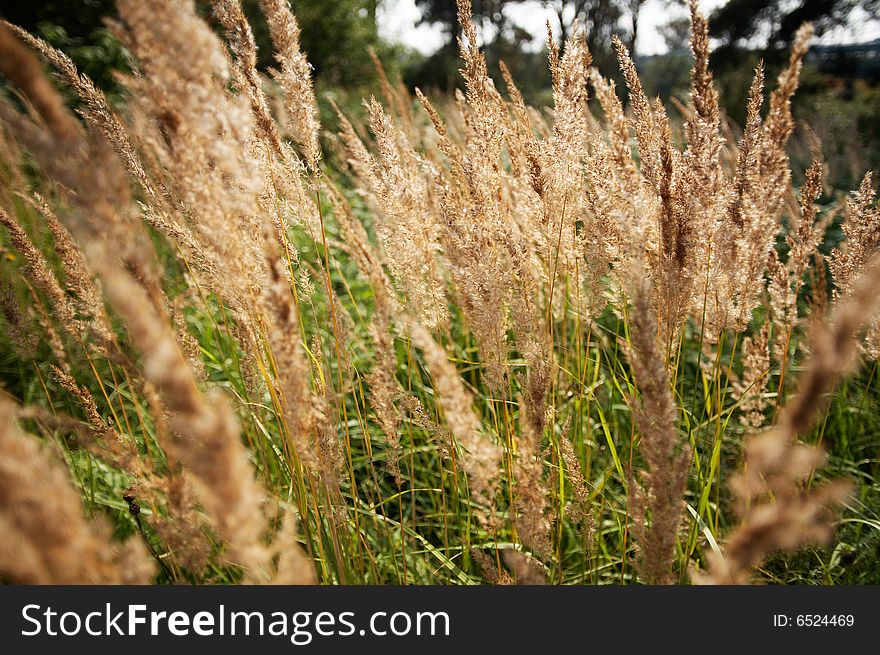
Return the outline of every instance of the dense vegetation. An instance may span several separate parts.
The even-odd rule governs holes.
[[[870,174],[852,192],[830,188],[823,156],[815,147],[801,169],[789,155],[796,124],[791,110],[813,29],[802,25],[768,94],[761,63],[752,70],[741,131],[726,122],[710,66],[708,22],[691,3],[690,92],[673,115],[646,93],[626,43],[615,38],[613,51],[628,92],[628,108],[595,65],[582,30],[547,46],[552,107],[530,107],[504,64],[493,82],[467,0],[457,2],[463,90],[454,95],[413,94],[373,57],[381,100],[369,96],[358,114],[337,108],[335,133],[325,131],[297,21],[284,0],[259,1],[275,59],[270,79],[261,74],[249,16],[237,0],[214,0],[209,17],[189,2],[120,0],[112,35],[131,59],[116,105],[59,49],[8,23],[0,31],[0,69],[11,91],[1,99],[2,336],[0,340],[0,575],[10,582],[563,583],[836,583],[879,582],[880,488],[878,484],[880,223]]]

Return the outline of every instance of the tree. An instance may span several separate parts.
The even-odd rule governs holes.
[[[621,22],[627,11],[639,10],[645,0],[542,0],[543,4],[553,10],[556,15],[563,41],[569,38],[576,22],[586,31],[587,45],[597,66],[606,73],[614,68],[615,59],[611,49],[611,36],[616,33],[622,35],[633,46],[632,29],[629,36],[622,29]],[[637,28],[638,19],[635,17],[633,24]]]
[[[668,51],[664,54],[650,56],[640,59],[640,71],[644,88],[649,97],[659,96],[663,101],[672,98],[684,99],[689,89],[690,81],[690,72],[693,62],[690,47],[691,26],[689,17],[674,18],[658,29],[663,38]]]
[[[451,50],[456,50],[456,43],[461,34],[456,0],[415,0],[417,5],[423,12],[417,24],[439,24],[448,37],[445,47]],[[502,37],[511,26],[504,12],[504,7],[524,0],[472,0],[473,20],[483,23],[487,23],[493,27],[494,38]]]
[[[315,79],[326,85],[351,87],[361,85],[373,79],[374,71],[371,60],[365,55],[369,46],[381,51],[382,45],[378,32],[376,20],[377,0],[295,0],[290,3],[301,29],[301,44],[314,71]],[[254,31],[259,51],[258,65],[263,68],[275,65],[268,30],[257,0],[242,0],[243,7]]]
[[[460,35],[461,31],[457,16],[457,5],[455,0],[415,0],[415,4],[423,12],[416,25],[440,25],[443,30],[448,36],[448,44],[454,44],[456,38]]]
[[[128,70],[129,62],[126,53],[118,42],[105,27],[104,19],[116,15],[115,0],[48,0],[43,2],[6,2],[0,8],[0,16],[45,40],[68,54],[75,62],[80,70],[87,75],[100,87],[109,91],[115,90],[114,71]]]
[[[689,50],[691,28],[690,19],[686,17],[672,19],[664,25],[659,26],[658,30],[669,52],[678,52]]]
[[[638,17],[645,0],[540,0],[541,4],[555,14],[563,43],[571,37],[576,22],[585,30],[587,42],[595,63],[606,75],[617,75],[616,59],[611,49],[611,36],[618,33],[633,49],[638,32]],[[523,71],[516,77],[524,92],[530,87],[536,90],[547,82],[533,73],[530,80],[522,79],[529,76],[534,53],[523,52],[523,46],[533,38],[509,20],[505,9],[523,0],[472,0],[474,21],[491,27],[491,39],[482,45],[491,69],[502,58],[512,71]],[[458,18],[456,0],[415,0],[424,13],[418,23],[440,25],[447,36],[446,44],[409,73],[408,79],[410,83],[450,89],[457,81],[459,64],[456,40],[461,34]],[[629,30],[626,23],[627,15],[631,21]]]
[[[561,36],[561,40],[564,42],[569,38],[575,18],[584,15],[587,6],[591,0],[542,0],[542,4],[556,14],[557,21]],[[569,14],[571,18],[567,18]]]
[[[0,9],[0,14],[7,20],[31,32],[36,31],[40,23],[51,23],[62,26],[67,34],[73,38],[86,37],[102,26],[104,17],[115,15],[115,0],[46,0],[42,2],[6,2]]]
[[[635,52],[635,50],[638,34],[639,17],[642,7],[646,0],[628,0],[629,12],[631,20],[631,25],[629,45],[631,52]]]
[[[369,46],[382,50],[376,23],[377,0],[296,0],[290,4],[301,26],[301,42],[318,80],[329,85],[359,85],[372,79],[374,70],[365,52]],[[125,54],[104,27],[105,18],[116,16],[115,0],[47,0],[42,2],[6,2],[0,9],[2,17],[45,39],[71,56],[80,69],[104,89],[113,88],[113,70],[125,69]],[[259,51],[258,66],[263,69],[274,64],[269,34],[257,0],[242,0],[243,8],[252,26]],[[210,1],[196,0],[199,11],[210,21]]]
[[[846,23],[853,9],[859,7],[871,17],[880,18],[880,0],[801,0],[795,4],[787,0],[730,0],[712,14],[710,21],[710,35],[722,40],[721,56],[733,49],[754,47],[752,42],[758,34],[767,33],[766,55],[771,59],[788,49],[799,26],[804,22],[813,22],[819,35],[829,29]]]
[[[423,12],[417,24],[439,25],[448,38],[439,51],[430,56],[411,72],[408,78],[409,82],[418,85],[435,86],[448,90],[454,87],[458,80],[458,70],[460,63],[457,43],[461,33],[456,0],[416,0],[416,4]],[[514,69],[518,68],[515,62],[523,53],[523,42],[531,40],[530,35],[510,22],[503,9],[508,6],[524,0],[472,0],[473,20],[482,26],[484,35],[488,34],[492,38],[487,42],[480,44],[491,65],[503,58]]]

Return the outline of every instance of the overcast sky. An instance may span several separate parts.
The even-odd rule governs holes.
[[[416,26],[420,13],[413,0],[384,0],[380,7],[379,22],[381,31],[385,37],[393,41],[401,42],[425,54],[434,53],[442,44],[444,38],[439,26]],[[672,18],[685,15],[684,7],[669,8],[662,0],[647,0],[641,11],[638,38],[636,49],[640,54],[653,54],[665,52],[665,46],[657,28]],[[552,25],[556,25],[555,15],[536,1],[512,4],[506,11],[510,19],[536,36],[541,42],[544,38],[546,20],[550,17]],[[863,12],[855,10],[847,28],[837,29],[823,37],[822,42],[861,42],[880,37],[880,22],[866,20]],[[701,7],[706,14],[718,6],[724,4],[727,0],[702,0]]]

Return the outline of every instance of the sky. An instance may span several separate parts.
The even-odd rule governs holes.
[[[391,41],[400,42],[425,54],[431,54],[442,45],[444,37],[439,26],[415,25],[421,15],[413,0],[384,0],[380,7],[378,18],[381,33]],[[687,14],[683,6],[670,7],[662,0],[647,0],[640,13],[639,33],[636,49],[639,54],[658,54],[666,51],[665,44],[657,28],[672,19]],[[550,18],[552,24],[556,25],[555,15],[536,1],[513,4],[507,11],[512,21],[536,36],[536,43],[543,43],[546,20]],[[834,30],[822,37],[821,43],[865,42],[880,37],[880,22],[866,20],[863,11],[855,10],[848,26]],[[721,5],[727,0],[702,0],[701,7],[706,14]]]

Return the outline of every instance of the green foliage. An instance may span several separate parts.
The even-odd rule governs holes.
[[[301,519],[301,533],[322,583],[477,583],[487,576],[472,556],[475,550],[491,557],[522,547],[508,520],[514,509],[503,495],[491,509],[500,519],[491,530],[476,519],[482,509],[469,497],[457,460],[440,456],[431,427],[405,415],[400,428],[402,484],[399,488],[385,466],[388,449],[369,403],[374,291],[339,245],[345,238],[327,201],[318,191],[328,242],[334,245],[331,267],[316,237],[292,227],[285,236],[301,256],[296,274],[311,271],[317,281],[327,260],[329,283],[346,314],[345,335],[336,334],[324,293],[317,293],[299,305],[304,343],[328,380],[340,379],[339,416],[333,416],[333,428],[345,451],[347,469],[338,490],[343,500],[334,510],[322,491],[311,488],[286,453],[280,416],[270,388],[249,383],[246,356],[238,344],[235,321],[216,295],[195,293],[184,317],[185,328],[197,341],[210,386],[222,387],[235,401],[252,462],[272,496],[295,506]],[[558,549],[545,572],[550,583],[617,583],[633,581],[633,549],[628,491],[631,469],[643,469],[630,405],[637,388],[626,353],[631,333],[627,318],[608,309],[588,325],[570,301],[559,315],[547,314],[560,345],[552,363],[560,372],[553,403],[556,416],[541,457],[554,482],[549,499]],[[741,341],[724,333],[713,361],[706,361],[704,336],[692,321],[685,326],[670,369],[676,401],[682,409],[678,431],[695,452],[686,499],[688,512],[676,559],[682,582],[689,562],[696,561],[736,524],[725,482],[740,463],[745,428],[740,425],[733,375],[742,370]],[[836,392],[817,427],[802,440],[827,447],[831,460],[822,477],[842,476],[857,483],[857,495],[844,514],[837,545],[773,558],[763,570],[768,579],[782,583],[880,583],[880,494],[877,437],[880,432],[880,390],[876,364],[859,372]],[[297,5],[305,45],[325,93],[346,106],[373,77],[372,65],[363,53],[367,45],[379,45],[370,2],[301,0]],[[135,524],[121,499],[131,480],[79,447],[72,432],[39,425],[37,430],[59,446],[90,511],[111,518],[120,536],[141,530],[148,546],[162,548],[150,508],[144,508],[141,526]],[[521,394],[525,362],[511,352],[509,387],[498,392],[487,386],[474,340],[456,307],[451,324],[440,338],[471,394],[481,423],[503,441],[516,431],[511,400]],[[94,362],[78,350],[70,366],[95,399],[101,416],[112,419],[146,457],[156,450],[156,418],[113,361]],[[86,419],[82,409],[54,379],[48,363],[54,359],[45,343],[29,358],[8,339],[7,323],[0,323],[0,384],[18,398],[54,414]],[[858,87],[851,101],[840,94],[819,95],[815,111],[825,113],[831,140],[863,130],[877,147],[878,90]],[[425,363],[405,337],[395,338],[397,382],[440,424],[435,394]],[[505,58],[526,93],[535,96],[546,86],[542,53],[523,53],[517,41],[502,36],[489,63]],[[682,53],[643,61],[647,93],[678,97],[691,63]],[[562,439],[570,439],[586,482],[594,524],[591,536],[571,518],[575,493],[560,454]],[[185,266],[157,236],[165,294],[173,301],[187,286]],[[0,272],[20,301],[28,297],[20,258],[5,250]],[[751,78],[751,60],[742,65],[742,74],[721,79],[722,94],[739,107]],[[794,388],[777,367],[768,372],[768,401],[780,403]],[[109,74],[111,43],[102,48],[83,44],[78,54]],[[347,197],[359,219],[372,230],[371,208],[353,192]],[[197,581],[235,582],[238,572],[213,567]],[[49,34],[75,52],[78,36],[49,24]],[[265,26],[253,20],[262,58],[267,54]],[[803,353],[792,349],[792,370],[803,365]],[[46,234],[36,233],[33,240],[48,251]],[[330,160],[325,175],[343,177]],[[543,72],[530,80],[524,73],[530,67]],[[174,581],[162,572],[159,582]]]
[[[841,80],[819,75],[816,71],[807,69],[808,80],[815,80],[813,86],[796,107],[796,116],[818,137],[824,157],[828,161],[833,177],[830,182],[837,188],[856,189],[865,170],[880,170],[880,86],[870,86],[865,82]]]
[[[324,86],[341,86],[349,89],[362,87],[376,79],[370,59],[364,55],[371,46],[386,61],[393,61],[397,55],[397,51],[380,40],[376,24],[376,0],[298,0],[292,5],[301,29],[301,44],[313,68],[315,77]],[[253,27],[259,53],[258,68],[265,69],[275,65],[267,27],[257,0],[245,0],[242,4],[249,21]]]
[[[411,419],[401,425],[403,487],[398,488],[384,466],[386,450],[367,402],[369,390],[364,378],[372,358],[367,346],[373,305],[372,290],[343,252],[334,252],[332,283],[352,321],[345,347],[356,390],[345,397],[346,422],[336,427],[349,455],[351,479],[340,488],[349,512],[346,524],[335,523],[325,501],[296,486],[282,454],[283,441],[269,394],[256,398],[241,371],[247,366],[232,334],[234,323],[216,297],[205,297],[187,313],[187,328],[200,344],[210,383],[225,388],[241,409],[243,439],[252,446],[252,461],[273,495],[290,496],[303,517],[301,527],[322,582],[438,584],[475,584],[486,574],[472,557],[473,548],[490,556],[520,547],[507,527],[490,533],[475,520],[476,508],[457,474],[455,463],[440,457],[431,433]],[[558,426],[568,425],[568,434],[557,427],[548,435],[547,464],[560,478],[551,498],[551,512],[564,519],[571,513],[574,495],[558,453],[560,439],[570,438],[587,482],[595,524],[589,541],[571,520],[560,520],[557,559],[547,576],[550,582],[609,584],[634,581],[627,491],[629,466],[642,467],[629,401],[636,388],[625,352],[629,329],[625,318],[607,311],[582,333],[572,330],[561,348],[560,368],[565,372],[556,409]],[[815,429],[803,442],[822,444],[830,453],[830,464],[821,471],[822,479],[844,476],[858,484],[856,497],[844,513],[836,545],[774,556],[761,571],[772,582],[808,584],[880,584],[880,492],[876,438],[880,431],[880,391],[876,362],[841,386]],[[704,336],[691,323],[684,332],[675,374],[676,399],[683,409],[680,430],[696,451],[686,503],[690,507],[678,557],[682,583],[687,581],[685,563],[708,547],[706,533],[719,538],[734,526],[725,479],[739,466],[745,429],[737,424],[737,398],[732,389],[728,362],[739,362],[738,342],[723,342],[716,361],[706,361],[699,348]],[[89,511],[111,518],[119,536],[138,531],[121,498],[132,481],[79,448],[71,434],[54,433]],[[24,362],[5,338],[0,340],[0,379],[5,387],[28,403],[45,406],[57,413],[82,418],[82,409],[53,382],[48,351]],[[149,452],[155,433],[143,400],[120,380],[120,371],[107,361],[93,370],[85,359],[76,364],[78,379],[87,380],[102,414],[133,428],[141,448]],[[481,421],[505,433],[505,402],[486,387],[473,338],[456,312],[445,345],[473,395]],[[434,406],[433,387],[421,358],[406,340],[397,339],[397,379],[429,409]],[[338,375],[331,351],[335,340],[329,314],[320,294],[302,307],[307,343],[322,344],[314,354],[329,363],[328,376]],[[320,268],[321,247],[297,229],[287,235],[302,254],[302,268]],[[174,296],[184,273],[166,247],[160,247],[169,298]],[[141,515],[145,541],[161,553],[162,544],[153,527],[156,518],[147,506]],[[212,566],[199,582],[236,583],[240,573]],[[372,216],[353,193],[349,197],[358,216],[370,227]],[[341,239],[329,205],[325,205],[329,240]],[[501,497],[495,510],[504,517],[512,510]],[[521,392],[512,376],[508,397]],[[773,369],[768,376],[777,380],[781,371]],[[3,278],[21,279],[8,270]],[[157,581],[171,581],[163,571]]]
[[[85,36],[74,36],[62,25],[45,21],[38,24],[36,33],[51,45],[66,53],[74,62],[79,70],[93,80],[97,86],[107,92],[111,101],[115,103],[121,101],[114,77],[118,72],[129,72],[132,68],[132,61],[129,54],[107,28],[99,27]]]
[[[318,80],[325,86],[361,87],[376,79],[371,62],[364,54],[372,46],[387,63],[394,63],[402,54],[401,50],[380,41],[376,26],[376,0],[295,0],[295,11],[302,31],[301,42]],[[57,0],[40,3],[24,3],[2,7],[0,16],[38,35],[70,56],[80,69],[105,91],[115,91],[114,73],[130,69],[130,58],[105,26],[105,20],[115,18],[115,2],[111,0]],[[258,47],[258,67],[264,70],[274,64],[268,30],[259,8],[259,0],[243,0],[243,7],[253,27]],[[200,11],[207,16],[211,13],[207,0],[198,0]]]
[[[641,58],[637,60],[645,91],[649,97],[659,97],[665,100],[673,98],[686,102],[688,97],[690,81],[690,73],[692,65],[692,58],[688,51],[674,51],[667,54]],[[739,101],[733,104],[738,106],[743,104]]]
[[[721,39],[726,47],[721,50],[724,56],[733,56],[736,48],[748,47],[748,42],[763,32],[768,32],[767,45],[768,54],[777,56],[789,46],[799,26],[805,22],[814,22],[819,34],[832,27],[846,23],[852,10],[858,6],[870,16],[877,17],[880,7],[878,0],[803,0],[794,4],[783,0],[729,0],[712,14],[710,22],[710,35]]]

